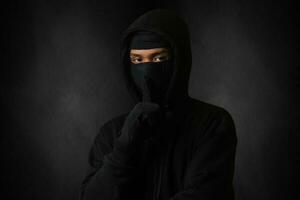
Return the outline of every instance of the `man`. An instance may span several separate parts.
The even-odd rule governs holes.
[[[121,47],[122,68],[128,88],[136,102],[134,108],[129,112],[113,118],[103,124],[95,140],[90,152],[89,163],[89,170],[82,184],[81,191],[81,199],[88,200],[94,199],[109,200],[117,199],[162,200],[234,200],[234,193],[232,184],[236,146],[237,142],[234,123],[230,114],[223,108],[191,98],[188,94],[188,83],[191,66],[191,53],[189,33],[186,23],[171,11],[163,9],[157,9],[145,13],[132,23],[124,32]]]

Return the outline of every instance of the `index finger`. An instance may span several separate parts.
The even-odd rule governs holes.
[[[142,89],[143,95],[142,99],[143,97],[142,101],[145,102],[151,102],[151,96],[149,88],[149,81],[147,77],[145,76],[143,80],[143,85],[142,83],[143,88]]]

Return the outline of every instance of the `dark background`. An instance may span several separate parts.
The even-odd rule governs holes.
[[[297,70],[299,66],[297,51],[298,42],[296,37],[297,19],[295,6],[287,1],[194,1],[190,0],[176,1],[118,1],[114,0],[104,1],[76,1],[62,0],[18,1],[14,0],[2,6],[2,46],[4,61],[1,67],[1,102],[2,106],[1,151],[3,155],[1,161],[2,174],[1,179],[6,199],[70,200],[77,199],[79,185],[85,174],[89,148],[101,125],[112,117],[130,110],[134,104],[126,89],[120,69],[119,56],[120,34],[135,18],[149,9],[159,7],[173,9],[186,20],[190,28],[193,54],[193,65],[190,80],[189,92],[191,97],[225,107],[232,115],[236,124],[238,139],[235,176],[234,181],[237,200],[268,200],[291,199],[292,194],[300,185],[291,180],[296,176],[296,164],[299,160],[299,153],[297,148],[299,115],[297,109],[299,84]]]

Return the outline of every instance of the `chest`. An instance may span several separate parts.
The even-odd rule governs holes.
[[[161,199],[168,199],[182,189],[184,184],[184,178],[187,167],[191,159],[192,153],[192,143],[193,139],[188,129],[183,129],[186,127],[181,127],[183,128],[174,130],[168,138],[158,145],[154,145],[148,142],[145,146],[146,153],[144,159],[148,161],[146,161],[144,181],[145,183],[144,192],[146,200]]]

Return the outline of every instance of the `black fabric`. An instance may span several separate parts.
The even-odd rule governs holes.
[[[173,68],[173,64],[172,60],[165,60],[167,61],[157,62],[147,62],[143,63],[135,64],[132,63],[130,67],[132,79],[140,93],[143,93],[144,84],[147,84],[149,88],[150,92],[150,98],[151,98],[153,102],[158,103],[161,107],[162,105],[163,108],[166,103],[164,101],[164,96],[168,88],[171,77],[174,69]]]
[[[130,68],[130,74],[135,85],[139,93],[143,93],[144,84],[149,84],[150,96],[153,102],[157,103],[163,107],[167,104],[164,99],[164,96],[168,88],[169,84],[174,68],[171,58],[170,54],[168,60],[161,62],[149,62],[134,64],[136,63],[131,63]],[[136,31],[131,37],[129,44],[129,49],[141,49],[162,48],[166,48],[170,51],[171,46],[165,37],[160,34],[154,32],[148,31]],[[171,52],[168,53],[171,54]]]
[[[120,136],[116,140],[113,151],[108,157],[111,161],[120,163],[123,165],[136,165],[139,159],[135,151],[140,148],[140,146],[145,140],[150,139],[155,140],[159,139],[158,128],[164,120],[164,116],[162,111],[158,105],[154,103],[145,101],[137,103],[135,106],[126,118],[122,127],[120,131]]]
[[[103,124],[95,140],[90,152],[87,174],[82,183],[80,193],[80,199],[90,200],[95,199],[111,200],[115,199],[122,200],[127,199],[152,200],[156,199],[165,200],[234,200],[233,183],[234,164],[237,141],[235,127],[233,119],[229,112],[223,108],[193,98],[188,95],[188,83],[192,60],[189,33],[186,23],[171,11],[160,9],[156,9],[146,13],[134,21],[123,34],[121,48],[122,69],[128,89],[137,104],[143,100],[143,95],[137,89],[130,76],[130,63],[128,62],[130,39],[135,32],[143,30],[152,31],[163,36],[170,43],[174,60],[174,70],[165,94],[165,111],[167,117],[157,128],[158,139],[154,140],[148,139],[138,145],[131,155],[131,162],[120,162],[128,155],[127,148],[119,148],[119,159],[115,154],[117,147],[123,147],[119,143],[119,139],[126,120],[130,112],[114,117]]]
[[[147,31],[139,31],[135,33],[130,42],[129,48],[132,49],[145,49],[160,48],[164,47],[165,48],[169,48],[170,46],[169,42],[164,38],[160,35],[153,32]]]

